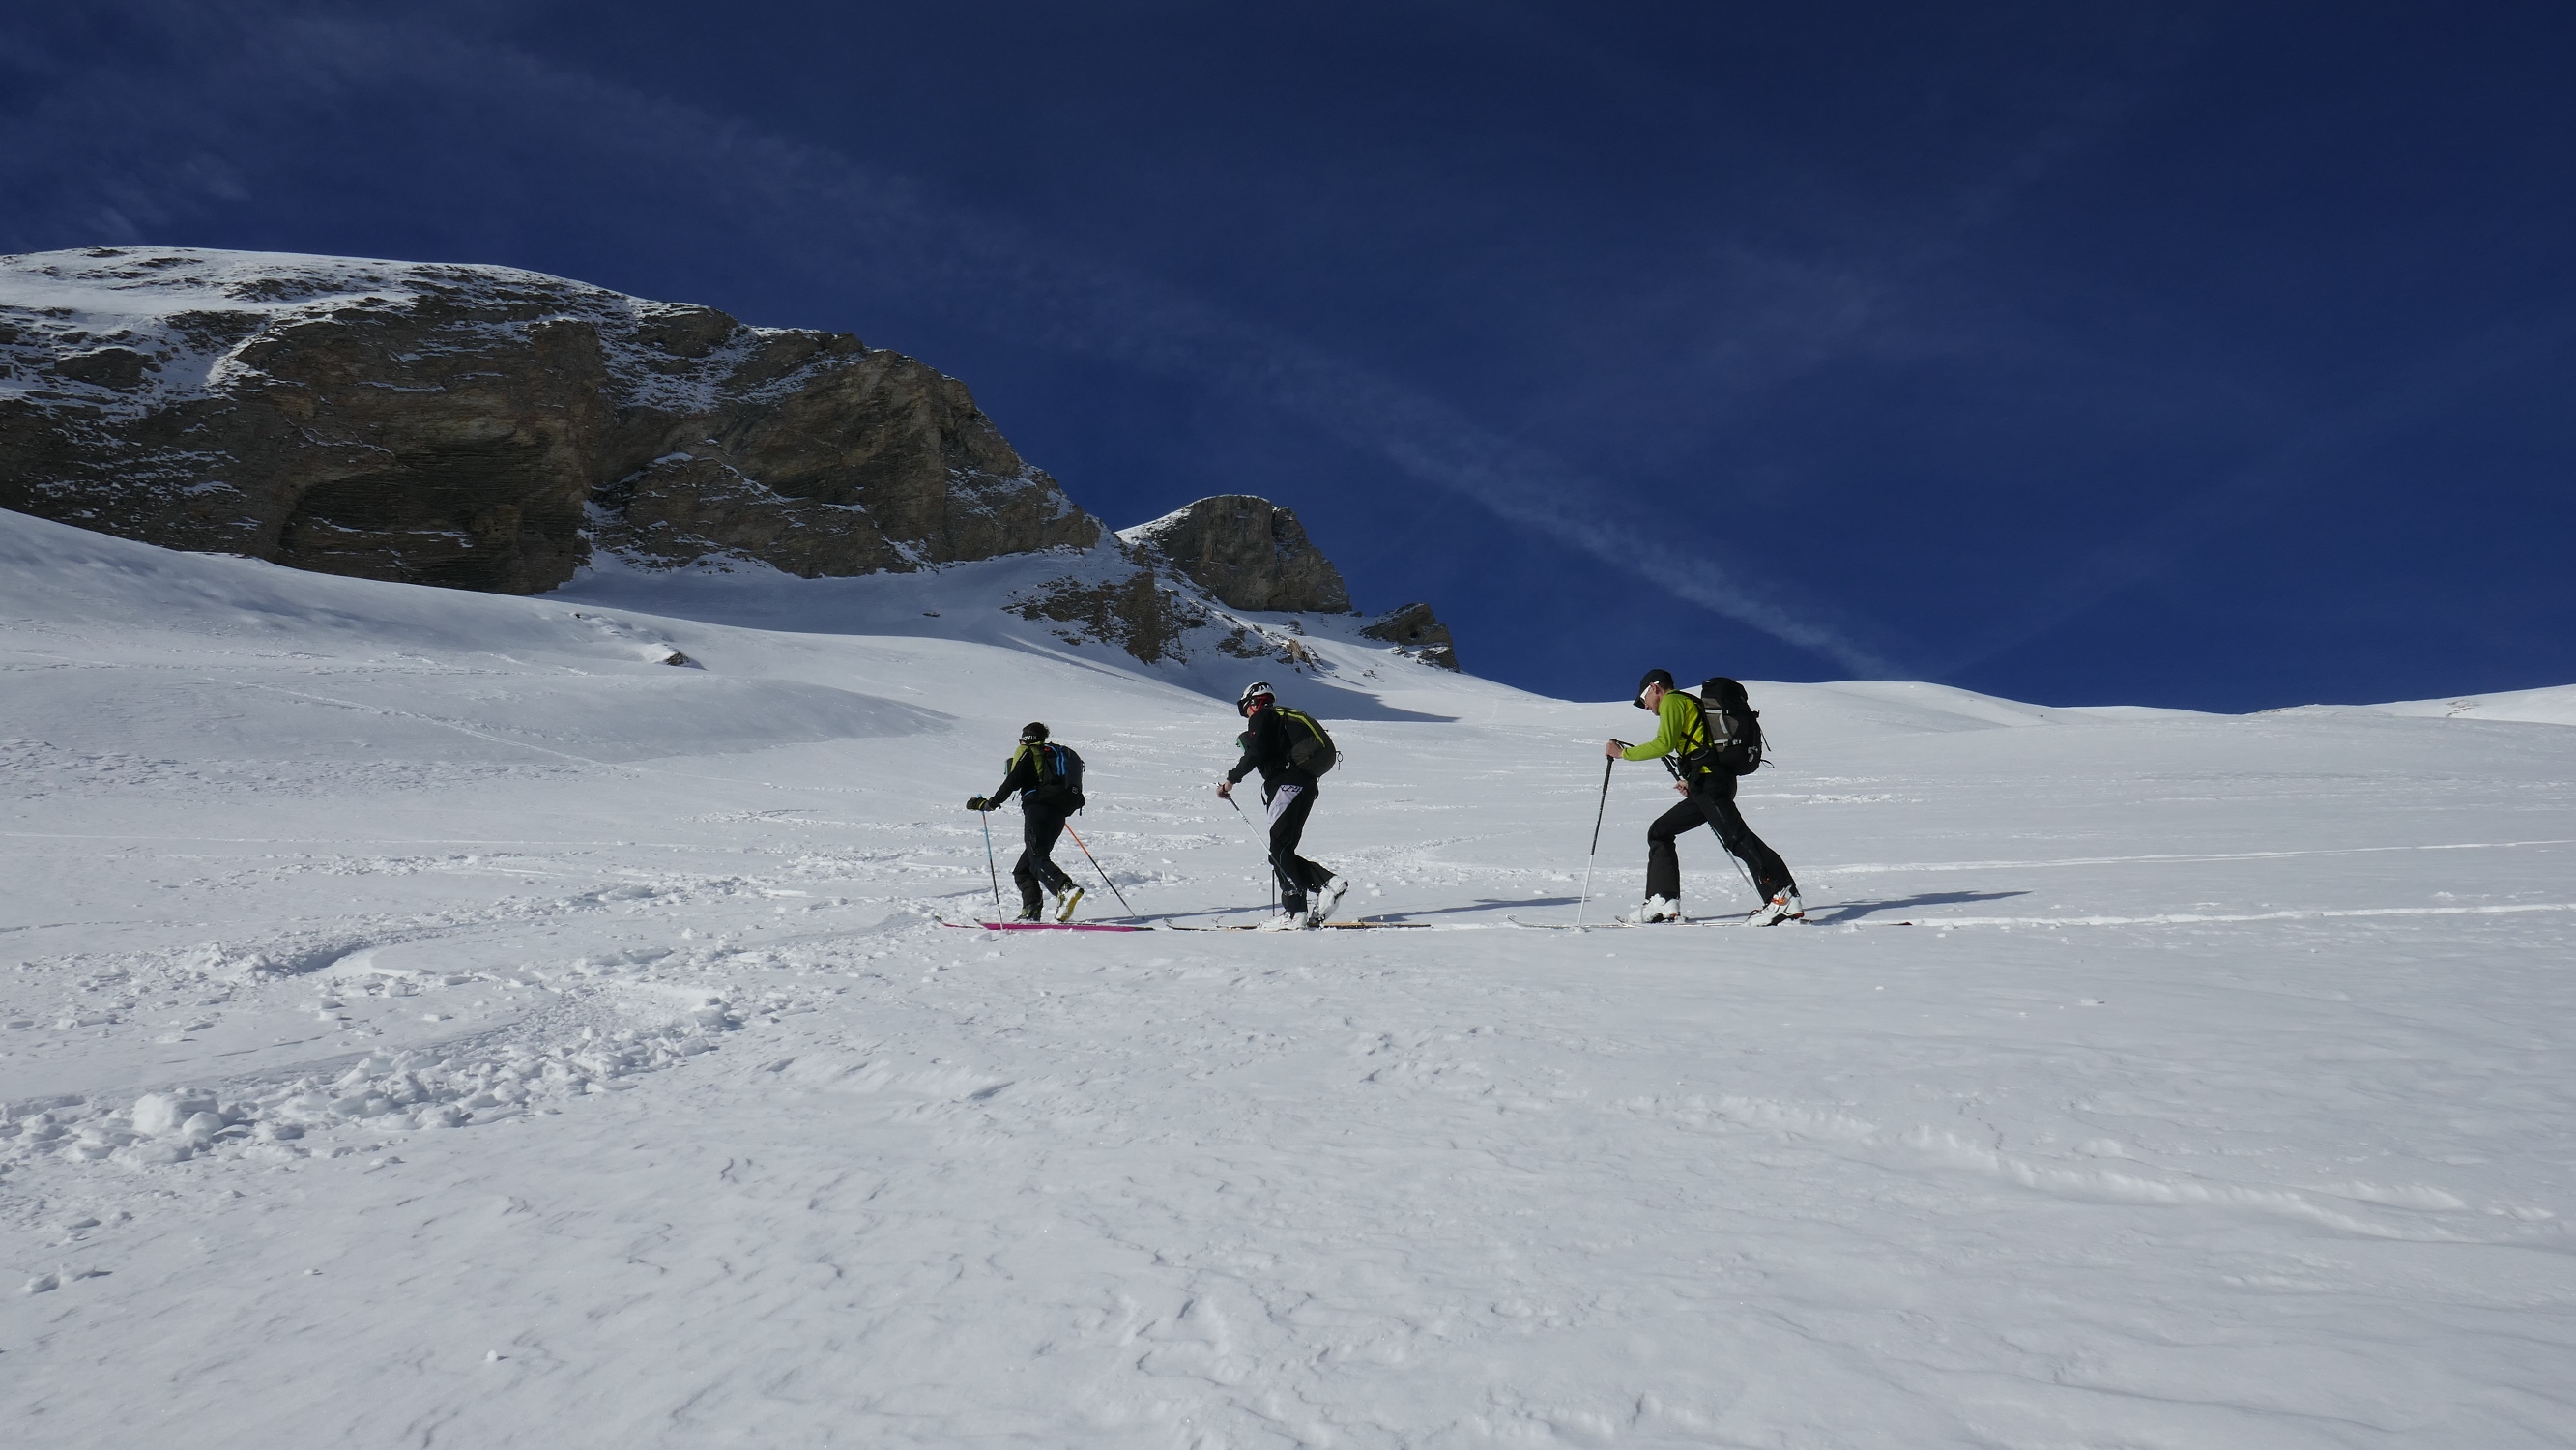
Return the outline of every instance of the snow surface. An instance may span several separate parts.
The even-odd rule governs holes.
[[[2037,708],[1922,684],[1756,685],[1778,764],[1745,782],[1746,813],[1800,873],[1811,926],[1530,931],[1574,918],[1607,736],[1642,733],[1627,705],[1554,702],[1415,664],[1310,617],[1310,668],[1200,656],[1151,671],[993,606],[1073,565],[1057,556],[858,581],[599,575],[540,600],[439,592],[189,556],[0,514],[0,746],[10,887],[0,921],[0,1411],[11,1446],[816,1445],[2564,1446],[2575,1443],[2576,731],[2358,706],[2231,717]],[[1238,725],[1215,693],[1257,671],[1331,718],[1348,762],[1325,782],[1308,850],[1357,882],[1344,910],[1440,929],[1306,934],[989,934],[936,925],[990,909],[981,820],[957,806],[993,784],[1019,723],[1041,717],[1089,756],[1093,805],[1076,827],[1141,911],[1179,925],[1253,921],[1266,893],[1248,826],[1209,793]],[[1632,765],[1614,777],[1597,884],[1610,906],[1632,898],[1661,777]],[[1705,835],[1684,843],[1688,907],[1741,912],[1750,896]]]
[[[2406,716],[2432,716],[2441,718],[2516,721],[2576,725],[2576,686],[2555,687],[2432,700],[2391,703],[2373,707],[2387,713]]]

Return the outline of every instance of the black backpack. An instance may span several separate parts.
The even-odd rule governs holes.
[[[1039,744],[1037,760],[1038,782],[1034,790],[1038,803],[1068,813],[1082,810],[1086,803],[1083,787],[1084,763],[1081,756],[1070,747],[1051,742]]]
[[[1701,685],[1702,715],[1708,731],[1707,768],[1736,777],[1752,774],[1764,763],[1765,743],[1758,712],[1751,708],[1745,688],[1732,678],[1712,677]]]
[[[1320,721],[1304,712],[1273,705],[1284,725],[1290,727],[1288,753],[1290,766],[1317,777],[1329,772],[1338,761],[1337,749]]]

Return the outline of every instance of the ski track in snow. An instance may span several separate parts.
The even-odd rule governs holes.
[[[1247,924],[1267,899],[1256,836],[1209,792],[1237,725],[1190,671],[1127,672],[974,604],[971,570],[871,585],[892,615],[936,609],[971,638],[932,640],[818,611],[810,635],[728,627],[593,601],[463,597],[179,556],[0,516],[0,1247],[0,1404],[12,1445],[2537,1446],[2576,1445],[2576,979],[2570,978],[2576,731],[2353,708],[2247,717],[2043,710],[1920,685],[1756,686],[1784,762],[1746,783],[1747,817],[1800,870],[1812,924],[1763,930],[1506,931],[1508,919],[1572,921],[1606,734],[1635,728],[1627,706],[1551,702],[1398,662],[1309,620],[1323,672],[1419,718],[1333,722],[1349,762],[1325,782],[1307,849],[1354,880],[1344,913],[1476,930],[1269,935],[955,932],[937,924],[992,908],[977,794],[1033,712],[1090,757],[1094,805],[1077,826],[1142,912],[1180,925]],[[1650,766],[1616,776],[1591,913],[1627,906],[1666,787]],[[1684,842],[1686,906],[1741,912],[1751,896],[1705,834]],[[703,672],[638,661],[631,638],[674,642]],[[1094,921],[1117,908],[1067,843]]]

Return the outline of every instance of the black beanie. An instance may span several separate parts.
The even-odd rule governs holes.
[[[1660,685],[1668,689],[1674,688],[1674,678],[1668,670],[1658,668],[1647,671],[1641,679],[1637,688],[1637,697],[1633,703],[1639,708],[1648,708],[1643,697],[1646,689],[1652,685]]]
[[[1032,721],[1024,727],[1020,737],[1023,742],[1046,741],[1049,736],[1048,727],[1042,722]]]

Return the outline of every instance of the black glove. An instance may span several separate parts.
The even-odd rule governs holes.
[[[969,799],[966,805],[967,810],[981,812],[988,811],[993,808],[992,802],[982,796],[977,796]]]

